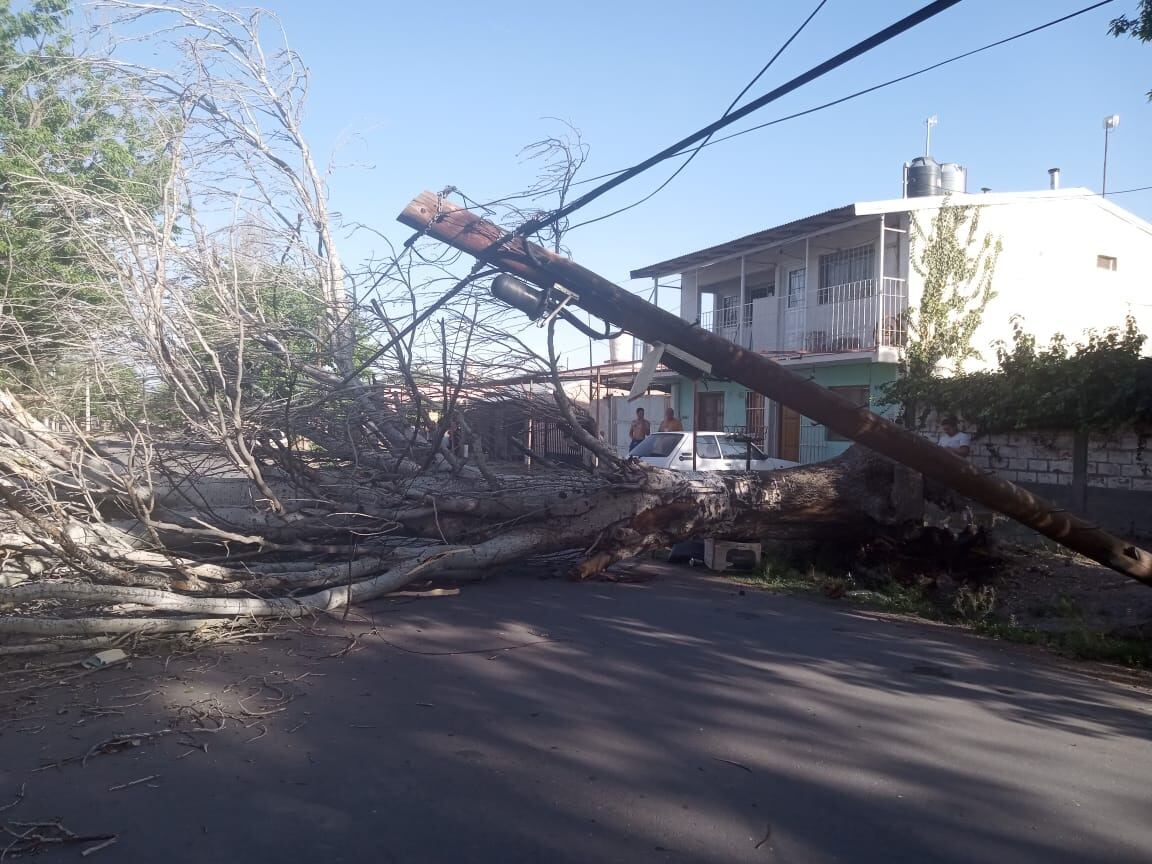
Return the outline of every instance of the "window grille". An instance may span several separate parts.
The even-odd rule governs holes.
[[[823,255],[819,258],[820,276],[817,301],[820,305],[871,296],[874,291],[875,265],[875,247],[872,243]],[[831,290],[836,286],[847,286],[846,290],[836,291]]]
[[[788,275],[788,308],[795,308],[803,305],[803,300],[806,287],[806,271],[803,267],[799,269],[790,271]]]
[[[738,323],[739,297],[734,295],[728,295],[720,298],[721,304],[721,322],[723,327],[736,327]]]
[[[766,433],[766,411],[765,398],[762,394],[749,390],[746,394],[746,434],[758,441],[764,441]]]

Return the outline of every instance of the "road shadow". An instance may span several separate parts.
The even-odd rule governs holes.
[[[26,782],[26,798],[0,820],[60,816],[73,831],[118,832],[117,860],[224,861],[547,862],[926,861],[1144,862],[1152,845],[1147,779],[1152,763],[1147,696],[942,629],[885,621],[843,607],[739,589],[720,580],[662,568],[643,584],[578,584],[520,576],[466,587],[458,597],[379,601],[338,617],[286,626],[254,646],[207,648],[181,657],[147,658],[76,687],[13,694],[0,719],[0,800]],[[33,773],[40,765],[83,752],[114,733],[154,731],[180,729],[101,756]],[[39,860],[76,857],[76,849],[48,850]],[[112,787],[155,775],[154,780],[114,791]]]

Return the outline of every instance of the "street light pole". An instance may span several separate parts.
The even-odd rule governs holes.
[[[1119,122],[1119,115],[1111,115],[1104,118],[1103,124],[1104,128],[1104,156],[1103,160],[1102,197],[1106,197],[1107,169],[1108,155],[1109,133],[1117,127]]]

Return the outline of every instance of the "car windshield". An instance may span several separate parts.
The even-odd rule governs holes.
[[[730,459],[746,459],[747,457],[749,444],[739,440],[731,438],[720,438],[719,441],[721,449],[723,453],[723,458]],[[751,444],[751,460],[761,460],[767,458],[765,455],[756,445]]]
[[[648,436],[628,454],[633,457],[667,457],[671,455],[681,440],[681,435],[674,433],[657,433]]]

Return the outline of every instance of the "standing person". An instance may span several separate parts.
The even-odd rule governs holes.
[[[954,415],[947,415],[941,421],[941,431],[938,437],[937,444],[963,458],[969,458],[971,438],[968,434],[959,430],[957,419]]]
[[[645,419],[645,412],[643,408],[637,408],[636,413],[636,419],[631,422],[629,433],[629,453],[651,433],[651,429],[650,422]]]
[[[659,432],[679,432],[684,430],[682,422],[676,417],[674,409],[670,407],[666,409],[665,416],[658,429]]]

